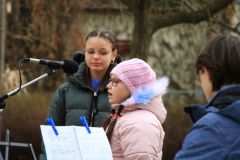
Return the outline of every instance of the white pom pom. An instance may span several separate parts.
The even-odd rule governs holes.
[[[169,78],[167,76],[163,76],[165,77],[162,77],[156,80],[156,81],[153,86],[153,88],[156,94],[159,95],[163,95],[167,92],[167,88],[169,84]]]
[[[141,104],[145,104],[149,102],[153,97],[160,95],[160,96],[164,95],[167,91],[167,88],[169,84],[169,78],[166,76],[163,77],[158,79],[157,79],[155,83],[147,88],[142,89],[140,88],[137,89],[135,93],[133,93],[133,95],[121,104],[126,105]]]

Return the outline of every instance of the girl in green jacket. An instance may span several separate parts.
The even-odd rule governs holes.
[[[108,94],[106,86],[109,81],[109,74],[114,66],[114,62],[117,56],[117,51],[114,36],[110,32],[106,31],[94,30],[87,35],[85,39],[85,45],[84,43],[85,51],[84,55],[86,60],[79,65],[79,69],[76,73],[72,75],[68,75],[68,81],[61,85],[56,91],[52,99],[49,109],[47,117],[52,117],[54,121],[55,125],[59,126],[70,125],[81,125],[80,116],[85,116],[90,126],[102,126],[103,122],[107,119],[111,108],[108,99]],[[43,145],[42,149],[42,153],[40,155],[40,160],[46,159],[45,150]]]

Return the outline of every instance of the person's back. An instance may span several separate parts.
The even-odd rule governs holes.
[[[240,131],[240,102],[239,98],[240,94],[240,85],[233,85],[222,89],[220,93],[216,95],[215,99],[208,104],[205,109],[206,115],[198,119],[186,137],[181,150],[176,155],[175,159],[181,160],[181,159],[185,160],[189,159],[193,160],[198,159],[222,159],[230,160],[239,159],[240,155],[240,139],[239,135]]]
[[[175,155],[175,160],[204,160],[208,159],[215,160],[221,159],[228,160],[238,160],[240,156],[240,135],[239,137],[240,129],[240,76],[239,72],[240,56],[240,38],[228,35],[218,36],[208,44],[206,48],[200,54],[196,62],[196,72],[200,79],[200,84],[208,103],[206,106],[195,106],[185,109],[195,123],[185,139],[181,150]],[[201,115],[197,114],[201,112]]]

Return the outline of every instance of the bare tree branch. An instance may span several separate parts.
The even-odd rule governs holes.
[[[121,2],[127,6],[128,6],[129,9],[133,9],[136,7],[134,7],[138,0],[120,0]]]
[[[52,47],[48,41],[45,41],[41,39],[35,37],[31,37],[26,35],[22,35],[14,34],[7,33],[8,36],[14,39],[19,40],[25,41],[32,44],[35,42],[33,41],[41,42],[39,43],[44,44],[45,47],[47,47],[52,50],[55,51],[56,49]]]
[[[236,26],[235,28],[238,29],[239,26],[240,28],[240,21]]]
[[[240,35],[240,33],[237,28],[238,27],[233,28],[230,26],[222,22],[218,21],[211,21],[214,23],[220,25],[228,30],[229,30],[239,35]]]
[[[204,20],[207,20],[211,17],[209,16],[213,15],[225,7],[229,4],[233,2],[233,0],[212,0],[208,2],[209,6],[203,9],[198,11],[188,12],[181,12],[169,13],[162,15],[152,15],[151,20],[150,19],[152,32],[153,33],[159,29],[162,28],[167,27],[178,24],[183,23],[197,23]]]
[[[183,4],[187,6],[191,11],[197,11],[197,8],[192,5],[191,4],[189,1],[185,0],[183,0]]]

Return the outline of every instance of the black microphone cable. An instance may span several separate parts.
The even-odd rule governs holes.
[[[20,92],[22,85],[22,79],[20,67],[20,64],[24,62],[22,61],[25,61],[25,58],[20,59],[17,63],[17,67],[19,75],[19,87],[17,91],[16,89],[16,93],[15,91],[11,96],[15,95],[19,92]]]
[[[13,92],[10,96],[11,96],[15,95],[20,92],[20,91],[22,87],[22,78],[20,68],[20,64],[24,61],[24,57],[23,59],[20,59],[17,63],[17,67],[19,75],[19,86],[17,90]],[[9,97],[9,94],[3,94],[5,95],[1,95],[0,98],[0,103],[4,106],[1,106],[1,109],[5,107],[5,102],[3,102],[3,100]]]

